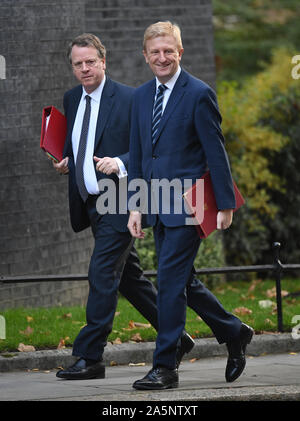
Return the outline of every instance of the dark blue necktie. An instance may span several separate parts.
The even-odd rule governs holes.
[[[82,126],[79,145],[78,150],[76,161],[76,180],[80,195],[85,203],[88,197],[88,192],[85,185],[84,178],[83,166],[85,157],[86,148],[89,125],[91,110],[91,97],[87,95],[85,96],[86,102],[86,106]]]
[[[167,88],[165,85],[159,85],[157,92],[157,94],[153,109],[152,126],[152,141],[153,145],[155,143],[159,125],[162,115],[162,109],[164,93]]]

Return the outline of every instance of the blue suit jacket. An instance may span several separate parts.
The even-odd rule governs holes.
[[[94,154],[98,157],[114,157],[118,156],[123,162],[126,168],[128,167],[129,151],[129,134],[131,105],[134,88],[123,85],[107,78],[102,93],[96,130]],[[80,85],[65,93],[63,102],[65,113],[67,120],[67,135],[64,150],[64,157],[69,157],[69,201],[71,224],[74,231],[78,232],[88,227],[90,223],[85,206],[79,194],[76,182],[74,158],[72,147],[72,132],[78,107],[82,94],[82,86]],[[102,217],[107,219],[107,221],[119,231],[127,231],[128,214],[106,214]],[[109,176],[96,171],[97,180],[104,178],[109,178],[114,181],[116,188],[116,196],[118,199],[119,180],[115,173]]]
[[[158,134],[156,143],[152,146],[151,133],[151,119],[156,87],[155,79],[141,86],[135,90],[133,102],[131,125],[130,158],[129,167],[129,182],[136,178],[142,178],[149,183],[154,179],[180,180],[189,179],[193,181],[201,177],[209,167],[210,171],[218,208],[227,209],[236,207],[232,180],[228,158],[224,146],[224,140],[221,130],[221,117],[219,112],[215,93],[207,84],[182,70],[173,89],[159,125]],[[159,217],[166,226],[180,226],[185,225],[185,219],[187,215],[184,211],[180,214],[174,214],[174,198],[171,194],[170,214],[164,214],[159,210]],[[154,225],[156,221],[156,215],[149,215],[149,224]],[[135,193],[129,192],[129,197]]]

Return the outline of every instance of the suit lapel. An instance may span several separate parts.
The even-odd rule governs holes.
[[[182,70],[178,78],[172,91],[168,101],[160,122],[159,125],[155,144],[153,145],[154,147],[160,137],[160,135],[164,128],[170,116],[179,102],[181,100],[185,93],[185,88],[184,88],[187,82],[187,73]]]
[[[144,101],[142,106],[143,108],[144,121],[143,122],[145,128],[145,132],[147,136],[146,142],[150,145],[152,144],[152,139],[151,135],[152,129],[152,117],[154,101],[156,90],[156,82],[155,80],[156,79],[152,80],[144,96]]]
[[[115,89],[114,84],[111,80],[107,78],[102,92],[97,123],[95,139],[95,143],[94,150],[97,148],[99,143],[108,118],[111,112],[114,102]]]
[[[72,97],[70,97],[70,103],[68,113],[68,119],[69,117],[68,125],[68,129],[64,150],[64,156],[69,154],[69,156],[73,154],[72,141],[72,133],[75,120],[78,108],[82,94],[82,87],[81,85],[76,88],[76,89]]]

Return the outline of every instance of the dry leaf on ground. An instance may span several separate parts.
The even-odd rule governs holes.
[[[57,347],[57,349],[61,349],[65,348],[65,340],[62,338],[61,338]]]
[[[252,310],[246,307],[238,307],[233,310],[233,312],[239,315],[243,315],[252,314]]]
[[[19,331],[19,333],[20,333],[27,336],[31,335],[33,333],[34,329],[29,326],[27,326],[27,328],[23,331]]]
[[[147,364],[145,362],[142,362],[138,363],[129,363],[129,366],[144,366]]]
[[[260,300],[258,303],[260,308],[269,308],[277,305],[276,304],[276,303],[270,300]]]
[[[266,293],[267,297],[271,298],[276,297],[276,288],[275,286],[272,288],[267,290]],[[288,291],[284,290],[281,290],[281,296],[283,297],[287,295],[288,295]]]
[[[22,343],[20,343],[17,348],[19,352],[34,352],[35,350],[34,346],[28,345],[26,345]]]
[[[248,290],[248,293],[253,292],[256,287],[260,282],[261,284],[261,279],[257,279],[257,280],[252,281],[250,286]]]
[[[142,338],[139,332],[135,333],[137,334],[132,335],[131,340],[137,342],[141,342],[142,340]]]
[[[150,328],[151,326],[151,324],[149,324],[138,322],[134,322],[135,327],[146,328]]]

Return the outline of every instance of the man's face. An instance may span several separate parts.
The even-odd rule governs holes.
[[[74,45],[71,52],[71,57],[73,72],[78,81],[82,84],[85,89],[87,93],[91,93],[98,87],[103,79],[105,72],[106,67],[105,58],[100,59],[97,50],[91,46],[81,47]]]
[[[178,69],[181,58],[183,53],[183,49],[179,50],[177,44],[176,39],[172,36],[166,35],[168,36],[162,36],[147,40],[146,43],[145,49],[143,52],[146,61],[149,65],[152,71],[161,83],[165,83],[172,78]]]

